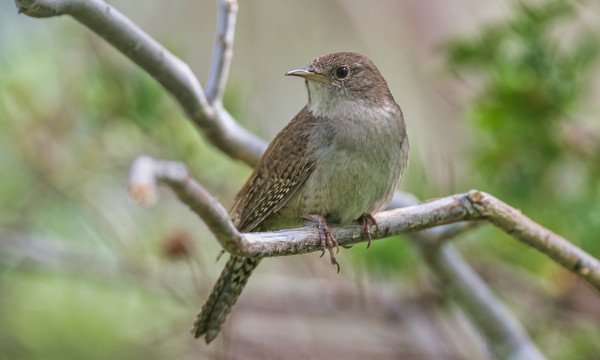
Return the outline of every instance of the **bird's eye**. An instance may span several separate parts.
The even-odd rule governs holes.
[[[342,79],[346,78],[349,74],[349,68],[346,66],[340,66],[336,71],[336,76],[338,79]]]

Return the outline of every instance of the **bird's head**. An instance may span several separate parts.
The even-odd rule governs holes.
[[[394,102],[386,82],[373,62],[362,54],[347,52],[339,52],[321,56],[312,61],[307,68],[290,70],[285,76],[297,76],[305,79],[309,95],[309,108],[318,115],[325,115],[335,112],[341,112],[344,108],[359,106],[382,107]]]

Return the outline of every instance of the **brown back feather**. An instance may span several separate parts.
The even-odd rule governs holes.
[[[281,208],[306,180],[314,168],[315,164],[306,154],[307,145],[312,116],[305,107],[294,118],[274,139],[257,165],[253,173],[236,197],[231,212],[232,221],[241,232],[248,232],[253,230],[267,217]],[[283,139],[292,139],[287,142]]]

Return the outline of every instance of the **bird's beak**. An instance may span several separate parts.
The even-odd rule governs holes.
[[[311,80],[323,82],[331,82],[333,81],[329,78],[323,75],[316,73],[314,69],[311,67],[312,68],[300,69],[296,69],[288,71],[285,75],[286,76],[295,76],[304,78],[308,80]]]

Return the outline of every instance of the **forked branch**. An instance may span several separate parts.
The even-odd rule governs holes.
[[[412,206],[381,212],[374,216],[378,224],[378,229],[372,228],[371,233],[374,240],[462,221],[486,220],[515,238],[535,248],[600,290],[600,261],[558,235],[534,222],[517,210],[488,194],[475,190],[466,193],[454,195],[425,202]],[[175,162],[163,161],[156,161],[148,157],[142,157],[133,164],[130,177],[130,187],[133,199],[143,203],[153,199],[145,194],[156,194],[155,184],[160,181],[173,189],[181,201],[191,207],[206,223],[225,249],[234,254],[247,257],[266,257],[292,255],[321,250],[319,236],[315,228],[310,227],[272,232],[240,234],[226,215],[224,208],[189,174],[184,165]],[[365,241],[362,228],[357,224],[343,227],[332,227],[331,230],[340,245],[351,245]]]

